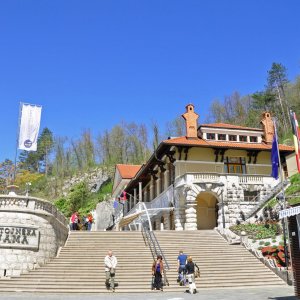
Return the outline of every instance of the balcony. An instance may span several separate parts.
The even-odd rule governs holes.
[[[274,181],[270,176],[271,172],[271,165],[261,164],[246,164],[246,174],[230,173],[224,173],[224,163],[207,161],[177,161],[176,164],[176,178],[175,182],[176,187],[189,183],[212,183],[225,182],[229,181],[234,182],[238,184],[268,184]]]
[[[175,187],[181,186],[185,184],[204,183],[217,183],[221,182],[225,183],[228,182],[232,182],[236,183],[240,185],[243,184],[258,185],[271,184],[276,181],[270,176],[239,174],[228,174],[224,173],[220,174],[214,173],[188,173],[183,175],[176,178],[175,183]]]

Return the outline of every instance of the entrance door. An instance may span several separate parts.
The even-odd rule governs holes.
[[[217,226],[216,209],[216,203],[217,203],[216,199],[212,194],[205,192],[199,194],[197,198],[197,228],[198,230],[205,229],[212,229],[216,227]]]

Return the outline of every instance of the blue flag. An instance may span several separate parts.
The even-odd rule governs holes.
[[[277,136],[275,132],[273,139],[271,154],[272,169],[272,173],[271,176],[276,179],[278,179],[278,173],[279,175],[278,169],[279,165],[278,146]]]

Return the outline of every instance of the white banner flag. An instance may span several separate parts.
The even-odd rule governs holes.
[[[29,104],[22,104],[21,113],[20,129],[19,136],[19,144],[18,148],[22,150],[31,151],[37,151],[37,142],[40,124],[41,114],[41,108],[43,107]]]

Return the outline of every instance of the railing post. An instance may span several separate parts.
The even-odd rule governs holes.
[[[140,202],[144,207],[147,217],[149,225],[149,231],[152,232],[152,226],[150,217],[146,206],[144,202]]]

